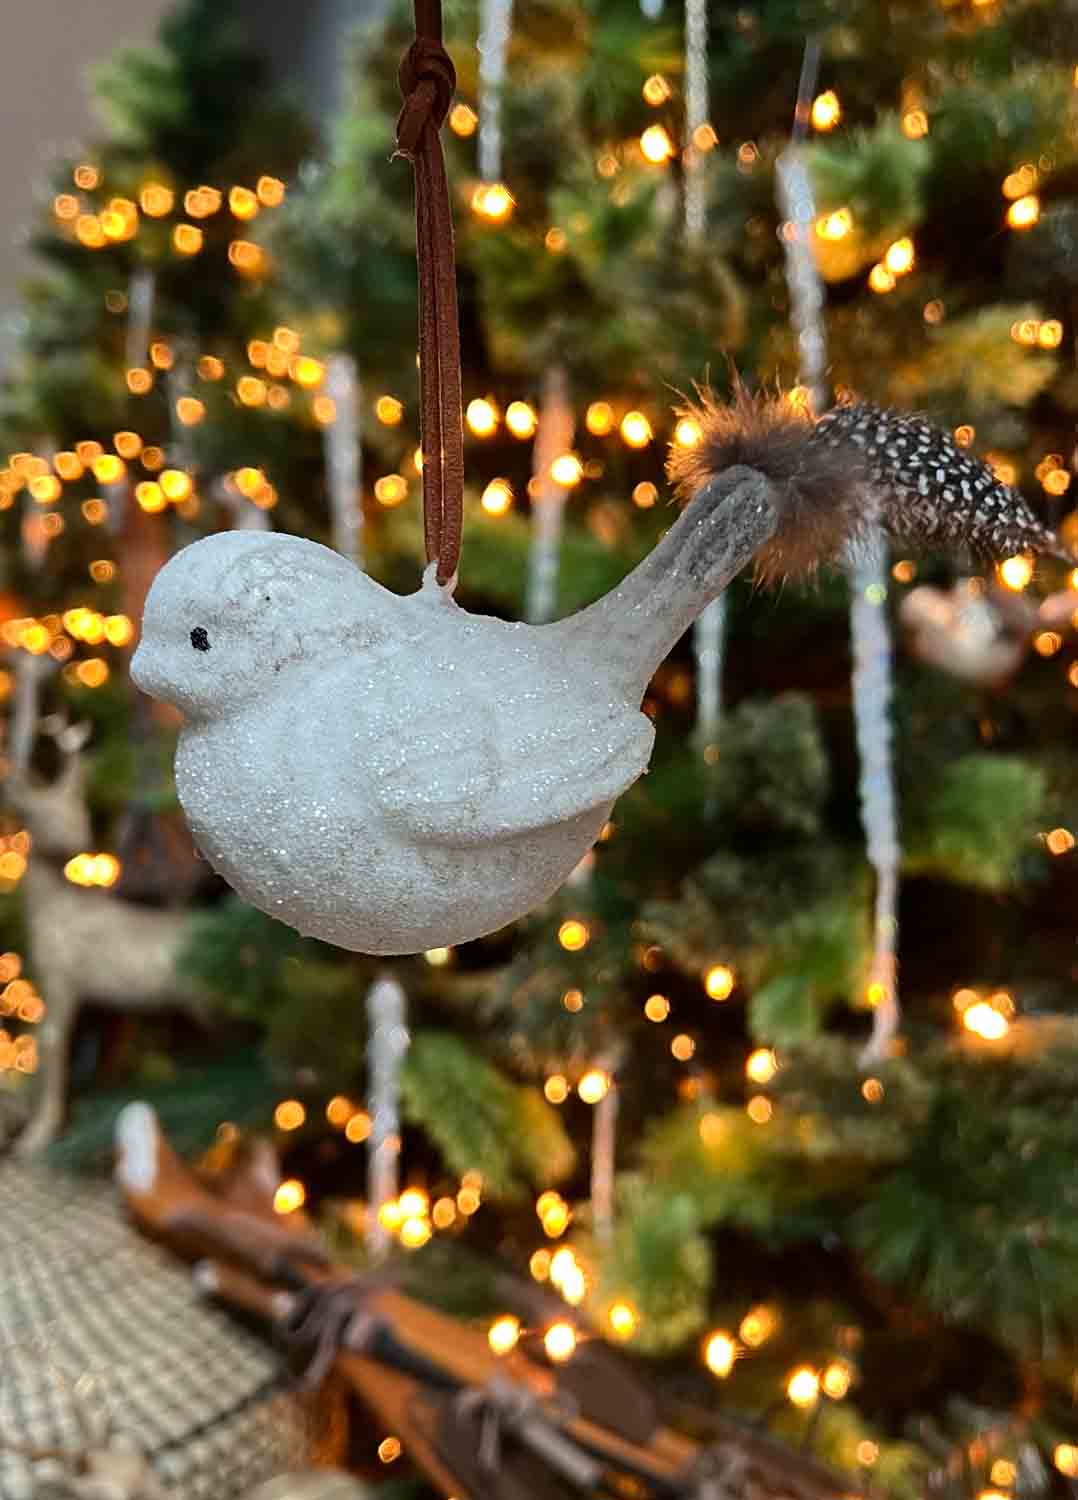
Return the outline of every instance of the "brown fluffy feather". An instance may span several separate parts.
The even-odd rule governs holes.
[[[861,531],[868,517],[867,470],[859,451],[850,445],[839,448],[811,444],[812,419],[782,396],[752,396],[739,383],[730,402],[721,402],[709,391],[700,392],[700,405],[687,405],[680,414],[696,420],[704,436],[694,447],[674,449],[668,461],[668,474],[680,499],[687,501],[731,465],[745,465],[769,477],[783,508],[778,530],[756,558],[758,576],[765,582],[811,573],[821,564],[837,560]]]

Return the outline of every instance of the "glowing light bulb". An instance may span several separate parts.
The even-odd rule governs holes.
[[[575,1330],[569,1322],[558,1321],[549,1327],[544,1336],[544,1345],[548,1357],[555,1363],[563,1363],[568,1361],[576,1350],[577,1338]]]
[[[853,228],[853,219],[849,208],[843,208],[818,218],[815,226],[817,235],[822,239],[830,241],[839,241],[851,233]]]
[[[256,187],[257,197],[264,206],[271,207],[279,206],[284,200],[286,192],[286,187],[284,182],[270,175],[263,175],[258,180]]]
[[[254,218],[260,210],[260,202],[256,193],[245,187],[237,185],[230,189],[228,198],[230,210],[235,217],[242,220],[249,220]]]
[[[499,182],[487,184],[480,184],[474,192],[471,201],[473,210],[480,217],[495,223],[503,222],[511,216],[515,202],[505,185]]]
[[[513,401],[508,407],[505,415],[506,425],[511,433],[516,437],[522,439],[528,439],[535,433],[538,423],[537,413],[528,403],[521,401]]]
[[[453,1225],[457,1217],[456,1205],[453,1199],[448,1197],[442,1197],[435,1201],[431,1213],[432,1222],[437,1229],[447,1229]]]
[[[679,447],[688,449],[697,446],[702,439],[703,434],[699,424],[696,420],[690,417],[682,417],[676,425],[674,435],[674,443]]]
[[[240,273],[255,276],[266,268],[266,256],[261,247],[253,242],[240,239],[231,241],[228,250],[228,260]]]
[[[184,223],[174,226],[172,237],[172,244],[178,254],[189,256],[196,254],[202,249],[204,240],[203,231],[199,227]]]
[[[826,1367],[821,1378],[821,1385],[826,1395],[833,1400],[842,1400],[848,1392],[852,1383],[853,1376],[850,1367],[842,1361],[834,1361]]]
[[[49,504],[59,499],[62,493],[62,486],[59,479],[50,474],[36,476],[30,481],[29,490],[34,500],[41,504]]]
[[[639,1319],[635,1310],[627,1301],[619,1300],[611,1305],[607,1313],[607,1321],[612,1332],[620,1339],[626,1340],[631,1338],[637,1329]]]
[[[203,185],[186,192],[184,200],[185,211],[193,217],[199,218],[208,217],[217,212],[222,205],[223,195],[218,189]]]
[[[558,931],[558,940],[561,946],[570,952],[580,951],[586,946],[590,938],[590,932],[586,923],[577,919],[568,919],[560,924]]]
[[[431,1239],[433,1231],[428,1218],[417,1216],[408,1216],[402,1222],[399,1231],[399,1241],[407,1249],[415,1250],[421,1248]]]
[[[816,1371],[805,1365],[795,1370],[788,1379],[786,1389],[789,1400],[798,1407],[807,1407],[815,1404],[819,1396],[820,1380]]]
[[[274,1122],[278,1129],[286,1132],[299,1128],[306,1122],[306,1110],[301,1102],[293,1099],[280,1102],[274,1112]]]
[[[376,480],[374,487],[375,498],[383,507],[390,508],[399,504],[407,498],[408,488],[407,482],[402,475],[396,473],[383,476]]]
[[[673,141],[664,126],[656,124],[645,129],[640,138],[640,149],[646,160],[655,165],[663,164],[673,156],[675,149]]]
[[[726,1378],[731,1372],[737,1359],[737,1344],[727,1332],[719,1330],[712,1333],[707,1339],[704,1346],[704,1361],[710,1371],[719,1378]]]
[[[292,379],[304,389],[314,389],[321,385],[325,377],[325,367],[322,362],[308,355],[299,355],[292,360],[289,367],[289,373]]]
[[[506,1314],[496,1319],[488,1329],[488,1342],[491,1349],[496,1355],[503,1356],[512,1351],[519,1341],[521,1330],[519,1318]]]
[[[579,1082],[577,1091],[579,1096],[585,1103],[596,1104],[604,1097],[609,1090],[611,1082],[609,1075],[601,1069],[590,1069],[582,1077]]]
[[[912,239],[907,236],[893,242],[889,247],[884,257],[885,266],[893,275],[898,276],[906,274],[912,269],[915,259],[915,251]]]
[[[120,457],[108,454],[103,454],[93,460],[92,465],[95,478],[100,484],[114,484],[126,474],[126,465]]]
[[[352,1144],[358,1144],[368,1139],[372,1129],[372,1122],[367,1112],[361,1110],[351,1115],[345,1126],[345,1136],[347,1141]]]
[[[746,1345],[752,1348],[760,1347],[770,1337],[777,1327],[777,1320],[773,1312],[766,1305],[762,1304],[751,1309],[742,1320],[739,1329],[739,1336]]]
[[[280,1215],[288,1215],[300,1209],[306,1201],[306,1190],[303,1184],[297,1179],[287,1179],[278,1186],[274,1195],[273,1206],[275,1212]]]
[[[473,434],[482,438],[490,437],[498,428],[498,413],[496,407],[489,399],[476,398],[468,403],[465,415],[466,424]]]
[[[186,499],[191,495],[193,488],[191,476],[182,470],[174,469],[164,469],[160,475],[159,482],[162,490],[169,500],[177,503]]]
[[[267,399],[268,389],[266,382],[256,377],[250,376],[242,376],[236,383],[236,393],[242,405],[250,407],[259,407],[264,405]]]
[[[564,1076],[559,1074],[549,1075],[544,1084],[544,1095],[551,1104],[561,1104],[568,1096],[569,1088],[568,1083]]]
[[[839,98],[833,90],[828,90],[814,98],[811,110],[811,119],[813,127],[818,131],[825,132],[834,128],[841,118],[842,112]]]
[[[646,80],[642,88],[642,93],[646,102],[653,107],[658,107],[671,97],[671,88],[666,79],[660,74],[652,74]]]
[[[543,1213],[541,1217],[541,1222],[544,1232],[548,1238],[555,1239],[564,1234],[572,1219],[572,1211],[569,1205],[563,1200],[559,1198],[556,1202],[550,1204]]]
[[[119,647],[126,645],[132,640],[134,633],[134,627],[129,617],[122,615],[109,615],[105,621],[105,638],[109,644]]]
[[[995,1041],[1002,1039],[1009,1031],[1009,1022],[1002,1013],[986,1001],[977,1001],[962,1012],[962,1020],[964,1027],[984,1040]]]
[[[149,182],[144,185],[140,192],[139,200],[142,210],[148,217],[157,218],[164,217],[173,210],[175,196],[172,190],[160,182]]]
[[[620,425],[621,436],[627,445],[636,448],[643,448],[651,441],[653,435],[651,425],[646,416],[641,412],[633,410],[627,413],[623,418]]]
[[[407,1217],[421,1217],[426,1216],[429,1210],[429,1199],[427,1193],[421,1189],[413,1187],[402,1192],[398,1201],[402,1214]]]
[[[868,280],[870,288],[878,294],[883,295],[893,290],[896,285],[896,278],[884,263],[876,263],[870,272]]]
[[[1010,204],[1006,216],[1007,222],[1012,228],[1022,230],[1030,228],[1038,222],[1040,215],[1040,198],[1035,194],[1030,193],[1019,198]]]
[[[1034,566],[1033,559],[1025,555],[1015,555],[1000,563],[997,570],[1001,580],[1008,589],[1019,592],[1026,588],[1033,576]]]
[[[400,1440],[394,1436],[389,1436],[379,1443],[377,1453],[380,1461],[385,1464],[393,1463],[401,1456],[402,1448]]]
[[[75,480],[83,476],[84,468],[83,464],[76,452],[62,451],[55,454],[53,461],[54,467],[58,475],[65,480]]]
[[[902,129],[907,138],[915,140],[923,138],[928,132],[928,119],[926,113],[921,109],[916,109],[905,112],[902,119]]]
[[[504,479],[499,478],[491,481],[484,490],[480,502],[483,509],[487,514],[497,517],[506,514],[513,504],[513,494],[510,484]]]
[[[106,237],[116,243],[134,238],[138,229],[138,208],[134,202],[125,198],[113,198],[100,216],[101,227]]]
[[[325,1113],[328,1122],[338,1128],[343,1128],[354,1112],[354,1107],[352,1103],[346,1096],[336,1095],[329,1100],[326,1106]]]
[[[463,1186],[458,1192],[456,1198],[456,1205],[462,1215],[469,1217],[475,1214],[481,1205],[481,1195],[477,1187]]]
[[[647,998],[644,1008],[644,1012],[648,1020],[657,1023],[665,1021],[670,1013],[670,1002],[664,995],[655,994]]]
[[[1061,1443],[1056,1446],[1053,1452],[1053,1463],[1060,1473],[1068,1477],[1078,1477],[1078,1446],[1066,1443]]]
[[[705,989],[710,998],[719,1001],[727,999],[734,989],[736,980],[734,972],[730,967],[724,964],[717,964],[709,968],[705,976]]]
[[[467,138],[474,134],[478,125],[478,116],[475,110],[463,103],[457,103],[449,113],[449,124],[454,133],[463,138]]]
[[[747,1077],[752,1081],[758,1084],[766,1084],[775,1074],[778,1068],[777,1058],[773,1050],[768,1048],[758,1048],[751,1053],[747,1059],[745,1069]]]
[[[177,399],[175,407],[177,418],[181,425],[188,426],[196,426],[204,419],[206,410],[204,402],[195,397],[183,396]]]
[[[403,402],[390,395],[383,395],[378,397],[375,406],[375,412],[378,420],[385,425],[390,426],[398,425],[402,420],[404,411]]]
[[[613,408],[608,402],[598,401],[590,404],[587,409],[585,417],[585,423],[589,432],[596,436],[605,436],[611,432],[615,424],[615,414]]]

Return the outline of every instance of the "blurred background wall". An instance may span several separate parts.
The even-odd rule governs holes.
[[[53,158],[86,134],[92,122],[85,77],[88,68],[113,54],[125,41],[135,45],[151,38],[170,0],[8,0],[3,8],[5,39],[0,75],[0,342],[0,364],[8,344],[17,285],[26,268],[25,231],[33,216],[34,194]],[[288,0],[244,0],[240,8],[253,36],[264,48],[279,79],[287,77],[315,120],[324,125],[338,103],[341,40],[351,19],[367,8],[362,0],[307,0],[300,6]]]

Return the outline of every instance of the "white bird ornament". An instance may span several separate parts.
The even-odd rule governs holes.
[[[330,549],[291,535],[230,531],[185,547],[161,570],[149,593],[132,675],[138,687],[183,711],[175,780],[194,838],[206,858],[245,900],[303,932],[352,951],[390,956],[454,945],[491,933],[539,904],[566,879],[593,843],[617,799],[648,766],[655,732],[639,706],[653,672],[692,621],[757,553],[767,573],[802,568],[839,555],[865,518],[865,480],[859,451],[812,440],[812,429],[782,401],[752,403],[744,397],[734,410],[710,408],[705,459],[683,477],[691,501],[652,553],[611,594],[563,621],[538,627],[470,614],[427,572],[416,594],[395,596]]]

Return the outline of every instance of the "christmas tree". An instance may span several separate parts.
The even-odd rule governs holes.
[[[506,1311],[474,1269],[493,1258],[555,1291],[579,1324],[621,1345],[670,1396],[757,1419],[878,1494],[1047,1494],[1077,1473],[1070,1082],[1078,1059],[1069,917],[1078,777],[1068,734],[1077,678],[1074,575],[1019,552],[994,567],[930,551],[893,553],[869,581],[840,567],[772,592],[740,581],[656,673],[643,704],[657,731],[650,773],[619,801],[592,854],[546,906],[488,938],[385,965],[304,939],[219,890],[185,915],[176,974],[217,1015],[217,1041],[256,1040],[280,1077],[204,1093],[192,1138],[262,1107],[290,1154],[281,1211],[321,1202],[359,1258],[400,1248],[417,1291],[492,1319]],[[445,39],[459,78],[445,133],[456,205],[468,501],[458,601],[473,611],[544,622],[592,602],[646,555],[670,524],[667,449],[683,471],[703,438],[694,388],[707,379],[723,407],[742,383],[819,417],[832,396],[922,413],[946,433],[949,473],[976,456],[1072,545],[1073,278],[1075,94],[1070,20],[1048,3],[796,8],[770,1],[710,15],[697,3],[650,15],[627,0],[555,0],[514,15],[498,4],[452,9]],[[96,584],[98,489],[143,464],[133,519],[177,501],[188,536],[227,524],[217,494],[271,504],[278,526],[361,553],[370,574],[397,592],[415,588],[423,561],[411,171],[393,156],[398,62],[413,34],[403,11],[356,31],[348,104],[323,154],[292,181],[303,142],[293,126],[267,127],[255,75],[196,5],[171,22],[162,59],[128,60],[101,83],[120,118],[59,194],[42,247],[58,270],[30,300],[24,362],[6,397],[9,647],[64,663],[56,692],[94,723],[94,806],[106,850],[149,773],[116,765],[132,699],[87,653],[98,630],[127,638],[138,611],[96,603],[181,537],[138,543]],[[893,689],[850,646],[851,593],[894,635]],[[788,257],[801,232],[827,288],[823,314],[808,313]],[[12,969],[9,1004],[33,1036],[34,991]],[[819,75],[794,114],[808,35],[819,48]],[[26,831],[13,817],[5,859],[17,874]],[[150,273],[156,311],[140,325],[132,309]],[[193,395],[161,397],[175,369],[187,370]],[[12,1024],[5,1059],[30,1069]],[[185,398],[203,409],[189,430],[177,408]],[[901,842],[888,818],[894,778]]]

